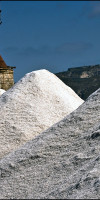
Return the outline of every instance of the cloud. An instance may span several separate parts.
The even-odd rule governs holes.
[[[52,48],[51,47],[47,45],[42,45],[44,46],[35,47],[29,46],[20,50],[19,53],[21,55],[29,56],[33,55],[37,56],[51,54],[52,52]]]
[[[88,16],[88,14],[89,14],[91,9],[90,8],[90,4],[84,4],[82,7],[82,8],[79,15],[78,14],[79,19],[81,17]]]
[[[82,53],[92,48],[94,46],[90,43],[86,42],[77,42],[75,43],[67,42],[65,43],[64,43],[60,45],[52,47],[48,45],[40,46],[36,48],[34,47],[30,47],[32,46],[22,49],[19,53],[20,55],[27,56],[44,56],[59,55],[59,54],[63,55],[61,54],[65,55]]]
[[[3,51],[5,51],[7,53],[13,53],[18,52],[19,48],[15,46],[10,46],[8,47],[3,49]]]
[[[85,17],[89,19],[90,19],[98,17],[100,17],[100,2],[97,2],[91,1],[89,2],[87,4],[87,2],[83,5],[79,15],[78,16],[79,20],[81,17]]]
[[[92,48],[94,46],[90,43],[86,42],[66,42],[64,43],[56,46],[44,45],[36,47],[30,46],[20,48],[12,46],[10,47],[5,48],[4,50],[7,54],[20,56],[31,57],[46,56],[59,55],[57,56],[62,55],[67,55],[71,54],[74,55],[82,53]]]
[[[91,7],[90,12],[88,15],[89,18],[99,17],[98,16],[100,17],[100,2],[92,2],[90,6]]]
[[[13,54],[17,53],[15,54],[23,56],[27,56],[36,55],[34,56],[39,55],[48,54],[52,52],[52,48],[51,47],[47,45],[43,45],[43,46],[36,47],[30,46],[24,47],[20,48],[22,47],[10,46],[8,47],[3,49],[3,51],[7,53],[11,54],[15,53]]]
[[[85,16],[89,18],[91,18],[100,17],[100,2],[88,2],[90,3],[86,4],[82,7],[81,16]]]
[[[82,53],[89,49],[90,49],[94,46],[92,44],[87,42],[88,43],[84,42],[77,42],[75,43],[67,42],[61,45],[56,48],[56,52],[60,54],[66,54],[64,53],[68,54],[70,53],[73,54]]]

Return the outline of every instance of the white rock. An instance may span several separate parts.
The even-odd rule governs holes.
[[[0,96],[5,92],[7,92],[5,90],[1,89],[0,90]]]

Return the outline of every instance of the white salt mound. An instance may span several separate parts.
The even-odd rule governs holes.
[[[5,90],[1,89],[0,90],[0,96],[5,92],[7,92]]]
[[[0,123],[1,121],[0,130],[0,158],[5,154],[17,148],[23,144],[48,128],[76,109],[84,102],[71,88],[67,86],[57,77],[53,74],[48,71],[43,69],[43,70],[34,71],[25,75],[22,79],[18,81],[15,85],[0,97]]]
[[[3,199],[69,199],[100,199],[100,89],[99,89],[91,95],[79,108],[54,125],[44,132],[40,134],[32,140],[29,141],[15,151],[12,152],[8,155],[3,157],[0,161],[0,198]]]

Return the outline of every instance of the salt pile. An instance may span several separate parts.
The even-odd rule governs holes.
[[[5,90],[1,89],[0,90],[0,96],[5,92],[7,92]]]
[[[69,199],[100,199],[100,89],[99,89],[89,97],[85,103],[84,103],[76,110],[59,122],[54,125],[44,132],[40,134],[31,141],[28,142],[17,150],[4,157],[0,162],[0,198],[3,199]]]
[[[71,88],[67,86],[58,78],[53,74],[46,70],[38,70],[27,74],[17,83],[10,89],[0,97],[0,153],[0,157],[15,149],[26,142],[45,130],[52,125],[57,122],[70,113],[82,104],[83,100],[79,98],[79,97]]]

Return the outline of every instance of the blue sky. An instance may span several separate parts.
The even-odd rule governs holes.
[[[32,71],[42,69],[46,69],[54,73],[64,71],[71,67],[76,67],[85,65],[100,64],[100,1],[0,1],[0,7],[2,11],[1,16],[2,20],[2,24],[0,26],[0,53],[7,65],[12,66],[16,66],[16,69],[14,71],[14,78],[16,82],[26,74]]]

